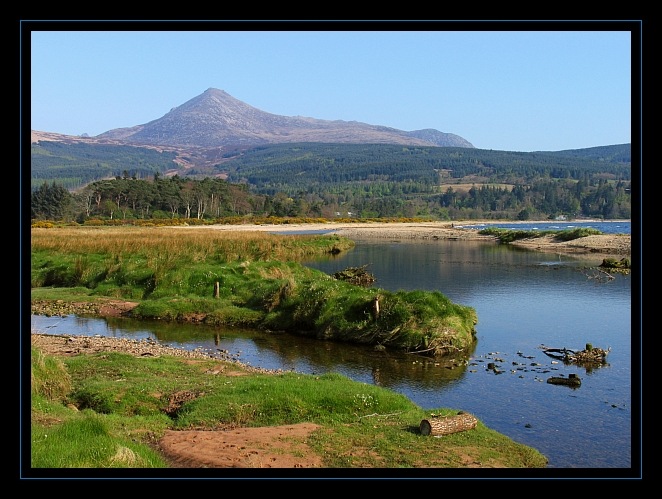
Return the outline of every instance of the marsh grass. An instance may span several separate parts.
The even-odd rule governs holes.
[[[41,351],[32,349],[31,354],[31,392],[32,396],[41,397],[47,400],[55,400],[60,399],[66,395],[71,389],[71,380],[68,373],[65,368],[64,364],[57,358],[44,355]]]
[[[115,227],[64,228],[32,229],[32,265],[31,280],[34,297],[50,293],[50,299],[76,300],[71,289],[83,290],[78,299],[112,298],[139,302],[131,312],[134,318],[202,322],[213,325],[238,325],[276,331],[288,331],[312,337],[352,343],[379,345],[434,355],[470,349],[474,342],[477,317],[474,309],[452,303],[441,293],[424,291],[394,292],[354,285],[297,263],[303,258],[350,249],[354,242],[335,235],[279,235],[251,232],[234,232],[230,234],[211,229]],[[380,313],[376,315],[373,308],[376,298],[380,303]],[[39,290],[49,286],[50,292]]]
[[[49,251],[86,257],[90,255],[103,255],[112,262],[118,263],[127,255],[132,255],[148,266],[168,268],[174,261],[194,263],[212,261],[221,263],[246,260],[300,260],[308,256],[318,254],[322,251],[331,251],[335,247],[342,252],[353,246],[353,241],[334,235],[311,236],[305,235],[282,235],[250,231],[227,232],[204,228],[189,229],[178,227],[135,227],[131,226],[113,227],[65,227],[52,229],[36,228],[31,229],[31,244],[33,251]]]

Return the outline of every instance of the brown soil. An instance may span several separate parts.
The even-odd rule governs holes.
[[[323,464],[320,457],[312,453],[306,442],[308,435],[319,427],[318,425],[305,423],[272,427],[230,429],[218,431],[176,431],[168,430],[159,442],[159,447],[170,463],[171,467],[182,468],[322,468]]]
[[[603,234],[584,237],[569,241],[558,241],[552,236],[546,236],[519,240],[509,244],[538,251],[572,254],[583,254],[597,256],[601,258],[618,258],[629,257],[631,253],[631,236],[627,234]],[[401,224],[394,224],[391,228],[387,223],[380,226],[357,228],[347,226],[337,231],[338,234],[351,238],[382,238],[408,240],[437,240],[441,239],[458,240],[496,241],[495,237],[478,234],[479,230],[459,229],[447,225],[443,226],[436,224],[413,224],[409,227],[397,227]]]

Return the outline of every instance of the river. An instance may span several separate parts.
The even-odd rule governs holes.
[[[345,254],[304,263],[330,274],[348,267],[366,265],[377,280],[373,286],[392,291],[417,289],[441,291],[454,302],[474,307],[478,313],[477,345],[467,358],[434,359],[308,339],[293,335],[274,335],[258,331],[173,324],[137,322],[125,319],[98,319],[32,316],[32,329],[63,334],[95,334],[153,339],[176,347],[226,351],[244,363],[260,367],[310,373],[339,372],[355,380],[378,385],[402,393],[424,409],[447,407],[472,413],[491,428],[544,453],[549,459],[549,468],[629,469],[638,462],[640,401],[637,389],[640,375],[640,329],[633,328],[631,275],[614,274],[614,279],[606,279],[594,269],[601,261],[599,255],[573,256],[544,253],[478,241],[439,241],[358,240],[355,248]],[[564,363],[544,353],[542,346],[580,350],[588,344],[610,350],[606,364],[592,369]],[[571,373],[581,377],[578,389],[546,382],[551,377],[568,377]],[[613,231],[629,233],[629,224],[622,224]]]

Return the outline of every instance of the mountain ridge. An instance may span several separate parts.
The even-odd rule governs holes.
[[[457,135],[432,129],[417,130],[409,132],[379,125],[373,125],[355,121],[327,120],[298,116],[290,117],[265,112],[235,98],[223,90],[210,88],[201,94],[172,109],[162,117],[140,125],[110,130],[94,137],[96,139],[144,145],[214,148],[219,147],[241,147],[283,143],[299,143],[306,142],[321,143],[392,144],[446,147],[474,147],[469,141]]]

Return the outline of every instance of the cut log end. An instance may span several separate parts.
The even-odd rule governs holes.
[[[470,414],[464,413],[460,413],[456,415],[437,418],[426,419],[422,420],[419,426],[420,433],[425,436],[431,435],[435,436],[451,434],[472,429],[476,427],[477,423],[477,419]]]

